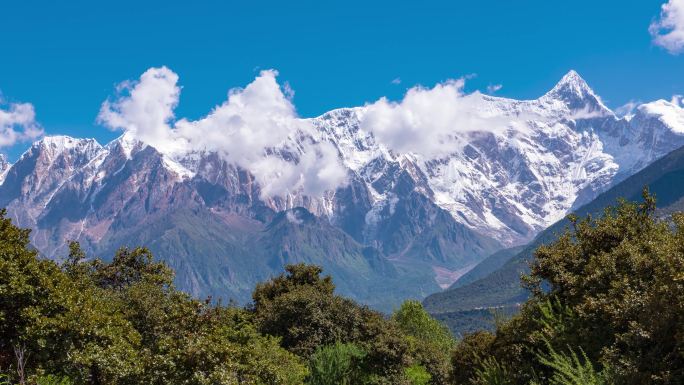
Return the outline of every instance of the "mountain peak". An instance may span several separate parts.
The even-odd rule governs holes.
[[[118,148],[125,156],[125,157],[130,159],[133,153],[147,146],[131,134],[126,132],[106,145],[108,149]]]
[[[20,156],[23,158],[32,154],[40,153],[45,155],[50,159],[54,159],[60,155],[69,153],[74,154],[82,154],[90,158],[103,148],[95,139],[90,138],[86,139],[76,138],[64,135],[55,135],[51,136],[46,136],[34,142],[30,148]]]
[[[101,147],[98,142],[94,139],[86,139],[74,138],[69,136],[63,135],[55,135],[51,136],[46,136],[33,143],[34,147],[44,147],[59,151],[67,150],[79,147],[86,145],[89,145],[97,147]]]
[[[593,112],[610,113],[610,110],[604,105],[599,96],[597,96],[585,80],[574,70],[569,70],[561,79],[550,91],[546,93],[542,99],[559,100],[563,102],[572,110],[586,110],[586,112]]]
[[[585,80],[575,71],[575,70],[571,70],[564,75],[561,79],[548,94],[561,95],[566,95],[570,94],[583,97],[589,95],[595,95],[593,91]]]
[[[570,69],[563,77],[560,82],[582,82],[586,83],[576,70],[572,69]]]

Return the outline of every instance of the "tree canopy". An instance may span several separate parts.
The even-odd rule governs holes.
[[[479,333],[466,337],[453,353],[455,383],[482,382],[493,373],[506,373],[506,384],[546,383],[555,384],[596,383],[603,384],[684,384],[684,214],[676,214],[669,218],[657,218],[655,207],[655,199],[645,191],[642,203],[620,202],[617,206],[606,208],[602,216],[584,218],[570,217],[572,226],[553,242],[537,249],[530,273],[523,281],[532,293],[532,298],[521,307],[520,314],[499,326],[494,335]]]
[[[173,271],[144,248],[120,248],[109,261],[88,256],[76,242],[69,245],[70,254],[60,263],[39,257],[29,243],[29,231],[15,227],[2,209],[0,213],[0,384],[72,385],[165,384],[213,385],[232,384],[346,384],[439,385],[458,384],[563,385],[654,384],[671,385],[684,383],[684,213],[661,219],[656,214],[654,198],[646,193],[642,203],[621,202],[597,217],[571,218],[571,226],[554,241],[538,248],[528,276],[521,281],[531,294],[516,316],[498,323],[494,333],[482,331],[467,335],[459,342],[416,301],[406,301],[390,317],[336,294],[333,280],[318,267],[304,264],[288,265],[280,275],[256,286],[251,304],[241,307],[193,298],[173,287]]]
[[[434,366],[434,356],[424,351],[438,348],[437,343],[417,350],[411,343],[411,335],[402,328],[401,323],[334,293],[335,288],[331,278],[322,276],[321,267],[300,264],[287,266],[285,273],[257,286],[254,291],[252,304],[244,308],[195,299],[174,288],[172,270],[163,263],[155,261],[150,251],[141,247],[119,249],[109,262],[88,256],[75,241],[69,245],[70,252],[61,264],[39,257],[29,242],[29,231],[14,226],[4,211],[0,211],[0,372],[9,383],[34,384],[290,384],[319,383],[330,374],[351,384],[409,384],[444,375],[429,372]],[[448,367],[448,355],[439,364]]]

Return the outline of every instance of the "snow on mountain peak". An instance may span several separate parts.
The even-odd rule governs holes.
[[[34,142],[34,146],[42,146],[46,147],[51,148],[58,152],[75,148],[86,145],[99,145],[95,139],[86,139],[74,138],[69,136],[63,135],[53,135],[51,136],[46,136],[39,140]]]
[[[560,95],[570,93],[578,96],[595,95],[593,91],[585,80],[574,70],[571,70],[564,75],[561,79],[548,93]]]
[[[71,154],[77,157],[82,157],[85,159],[89,159],[95,156],[98,152],[102,150],[102,146],[94,139],[90,138],[75,138],[64,135],[55,135],[51,136],[46,136],[35,142],[32,145],[20,158],[23,158],[37,152],[42,154],[51,162],[58,158],[60,155]]]
[[[684,134],[684,111],[678,99],[674,98],[672,101],[660,100],[644,104],[638,107],[638,111],[645,115],[655,117],[657,118],[670,128],[675,133]]]
[[[617,119],[576,71],[569,71],[547,94],[536,100],[522,101],[478,94],[465,96],[457,119],[447,121],[437,132],[448,138],[447,153],[436,156],[420,151],[420,146],[408,142],[408,148],[388,151],[387,144],[373,132],[372,126],[364,125],[368,109],[338,109],[314,119],[314,124],[336,144],[346,165],[359,173],[372,185],[378,174],[373,164],[378,157],[393,163],[408,155],[427,178],[426,184],[435,203],[452,214],[454,218],[472,228],[510,245],[527,240],[538,231],[561,218],[575,205],[581,205],[611,185],[615,177],[631,174],[684,142],[684,136],[657,143],[647,140],[650,136],[656,138],[663,125],[651,127],[657,136],[644,135],[646,127],[634,126],[636,123]],[[434,139],[433,122],[442,118],[428,110],[412,129]],[[400,109],[405,112],[400,118],[417,116],[413,105],[404,101],[390,105],[392,111]],[[681,107],[668,103],[666,117],[684,117]],[[479,117],[471,121],[460,119],[463,114]],[[382,194],[376,194],[380,201],[388,198]],[[416,93],[429,94],[429,88]],[[444,108],[455,109],[457,106],[446,105]],[[491,124],[475,124],[484,121]],[[387,128],[394,129],[391,123]]]
[[[147,146],[144,143],[134,137],[134,135],[128,132],[126,132],[106,145],[106,148],[110,151],[118,148],[123,154],[128,159],[130,159],[133,153],[138,150]]]
[[[575,70],[570,70],[552,89],[539,99],[543,101],[554,100],[561,100],[570,110],[581,111],[587,114],[592,113],[597,114],[609,115],[613,112],[604,105],[599,96],[595,93],[584,79]],[[578,116],[584,118],[587,116]]]

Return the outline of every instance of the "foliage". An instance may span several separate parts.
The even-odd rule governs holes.
[[[404,302],[398,310],[393,314],[392,318],[406,335],[410,348],[411,354],[416,362],[412,367],[414,375],[419,375],[419,370],[426,370],[430,376],[429,382],[439,385],[448,383],[449,371],[449,354],[455,345],[455,341],[447,327],[430,316],[418,301],[409,300]]]
[[[452,358],[454,383],[466,383],[486,371],[496,362],[511,384],[547,383],[618,384],[684,384],[684,290],[684,214],[676,214],[665,220],[657,218],[654,198],[645,191],[642,203],[620,202],[618,206],[607,208],[602,216],[581,218],[570,216],[572,226],[554,241],[538,248],[529,275],[522,280],[533,296],[522,306],[520,314],[498,326],[495,335],[467,337],[456,349]],[[486,357],[480,364],[473,357]]]
[[[487,357],[481,361],[479,366],[475,371],[475,377],[472,383],[479,385],[505,385],[510,384],[510,380],[511,376],[505,366],[498,362],[496,358],[492,357]]]
[[[657,220],[655,214],[655,199],[645,191],[643,204],[622,202],[618,207],[607,209],[601,218],[572,219],[573,231],[562,236],[553,244],[540,248],[537,252],[537,259],[527,283],[537,298],[555,298],[573,311],[576,319],[564,335],[578,335],[574,345],[581,347],[590,359],[612,367],[616,372],[618,382],[630,384],[643,383],[674,383],[684,381],[684,357],[680,353],[684,348],[684,286],[679,278],[684,270],[684,214],[675,214],[670,222]],[[550,290],[544,291],[541,285],[548,285]]]
[[[422,366],[418,364],[414,364],[405,369],[405,374],[408,379],[412,385],[428,385],[432,379],[432,375]]]
[[[70,245],[70,254],[61,266],[52,261],[39,259],[29,245],[28,231],[16,228],[1,210],[0,215],[0,368],[15,368],[15,346],[26,347],[26,373],[38,384],[170,384],[301,384],[309,371],[301,359],[281,348],[278,339],[260,334],[252,321],[252,314],[242,309],[212,305],[209,301],[197,301],[178,291],[172,286],[173,274],[166,265],[154,261],[150,252],[143,248],[120,248],[110,263],[95,259],[88,259],[75,242]],[[41,373],[54,373],[47,377]]]
[[[334,287],[330,277],[320,277],[322,271],[319,267],[300,264],[286,266],[286,273],[257,286],[253,294],[254,302],[253,309],[255,322],[262,333],[281,338],[282,346],[300,356],[308,359],[320,347],[340,343],[354,343],[366,353],[361,364],[365,373],[370,376],[375,376],[382,381],[403,377],[403,369],[410,361],[409,348],[404,335],[395,322],[385,319],[383,315],[348,299],[334,294]]]
[[[321,277],[322,268],[303,264],[287,266],[284,274],[258,285],[253,294],[254,303],[245,309],[197,300],[175,289],[173,271],[155,259],[147,248],[119,248],[110,261],[88,257],[76,241],[69,244],[69,254],[61,264],[40,258],[29,244],[29,231],[15,227],[2,211],[0,215],[0,367],[7,368],[12,383],[19,381],[17,363],[25,364],[27,383],[51,385],[168,384],[212,385],[217,384],[302,384],[306,379],[313,384],[339,383],[360,384],[445,384],[449,368],[448,359],[453,340],[444,327],[428,316],[418,302],[408,302],[391,318],[335,294],[331,277]],[[14,354],[19,346],[24,358],[18,361]]]
[[[548,383],[552,385],[606,385],[610,383],[608,379],[608,368],[604,368],[603,372],[598,372],[582,348],[579,348],[580,356],[569,344],[577,341],[568,339],[577,323],[577,316],[573,309],[561,302],[556,298],[547,298],[546,300],[538,303],[539,312],[536,319],[539,328],[532,333],[535,340],[541,340],[544,344],[544,349],[536,354],[538,362],[552,369]],[[564,347],[567,352],[559,351],[552,345],[551,340]]]
[[[319,348],[312,356],[310,360],[310,376],[308,382],[311,385],[352,385],[361,383],[363,376],[361,365],[362,361],[365,356],[365,352],[355,345],[350,343],[337,343]]]
[[[538,358],[541,363],[548,366],[554,370],[549,382],[550,385],[608,385],[607,375],[597,372],[593,365],[584,352],[580,348],[581,359],[573,349],[569,348],[569,353],[566,354],[557,352],[549,343],[548,348],[549,352],[545,355],[539,354]]]
[[[457,345],[452,353],[451,361],[453,366],[451,374],[451,383],[458,384],[469,384],[476,374],[475,370],[482,364],[482,355],[486,356],[491,355],[492,347],[496,339],[494,334],[484,331],[480,331],[471,334],[467,334]]]
[[[455,341],[447,327],[430,316],[425,310],[419,301],[409,300],[404,302],[398,310],[394,313],[393,318],[404,332],[422,341],[428,342],[439,348],[448,351],[453,347]]]
[[[64,376],[46,375],[40,376],[36,379],[36,385],[72,385],[73,381],[69,378]]]

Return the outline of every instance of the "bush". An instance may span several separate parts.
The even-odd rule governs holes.
[[[422,366],[418,364],[414,364],[405,369],[405,375],[412,385],[427,385],[431,382],[432,377],[428,371]]]
[[[311,385],[353,385],[362,383],[363,374],[361,365],[366,353],[354,344],[337,343],[317,349],[310,359],[310,377],[308,383]]]
[[[36,385],[72,385],[73,381],[69,378],[64,376],[45,375],[37,377],[36,381]]]

